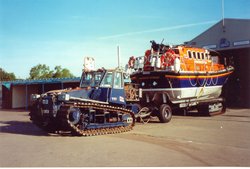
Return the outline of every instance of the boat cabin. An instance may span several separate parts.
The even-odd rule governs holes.
[[[134,56],[130,57],[128,64],[128,68],[134,69],[135,71],[140,70],[146,71],[165,70],[177,72],[216,72],[225,69],[224,65],[220,63],[220,58],[219,53],[214,52],[203,48],[198,48],[183,46],[178,46],[171,48],[167,48],[156,51],[152,48],[153,49],[145,51],[145,56],[135,58]]]

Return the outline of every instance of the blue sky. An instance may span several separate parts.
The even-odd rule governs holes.
[[[159,42],[164,38],[164,43],[173,44],[179,44],[190,40],[221,20],[222,16],[222,12],[221,8],[222,0],[0,0],[0,67],[9,72],[14,72],[18,78],[28,78],[30,68],[40,63],[48,65],[52,69],[57,65],[67,68],[76,76],[80,76],[83,66],[83,58],[86,56],[91,56],[95,58],[97,67],[113,68],[117,66],[117,44],[121,49],[121,63],[124,67],[129,57],[133,56],[143,55],[145,50],[150,48],[149,40],[155,40]],[[224,0],[225,12],[225,18],[237,18],[250,19],[250,0]]]

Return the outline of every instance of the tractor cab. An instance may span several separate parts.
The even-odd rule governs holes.
[[[107,70],[103,68],[101,69],[95,70],[94,65],[94,59],[90,57],[85,57],[84,64],[84,68],[80,84],[80,87],[83,88],[87,89],[88,93],[88,95],[87,99],[89,99],[103,102],[116,105],[120,105],[125,106],[127,100],[127,104],[135,101],[138,102],[139,100],[138,90],[138,86],[130,82],[128,83],[129,78],[123,70],[119,68],[113,69],[107,69]]]
[[[124,83],[123,75],[123,71],[118,69],[110,70],[100,69],[96,71],[87,71],[83,72],[81,80],[80,85],[81,88],[85,88],[91,91],[89,95],[89,99],[105,102],[111,104],[115,104],[124,105],[126,104],[125,100]]]
[[[81,80],[80,83],[80,87],[82,88],[97,87],[100,85],[100,82],[103,75],[103,71],[101,70],[97,70],[99,71],[84,71],[82,74]]]

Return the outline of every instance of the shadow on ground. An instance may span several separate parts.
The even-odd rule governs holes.
[[[18,134],[24,135],[41,136],[48,136],[48,134],[40,129],[30,122],[14,121],[0,121],[0,131],[1,133]]]
[[[204,114],[206,113],[195,111],[197,110],[186,111],[186,112],[183,110],[177,110],[179,111],[175,111],[174,110],[173,115],[178,116],[186,116],[201,117],[208,117],[209,115]]]

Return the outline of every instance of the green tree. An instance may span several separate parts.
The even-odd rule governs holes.
[[[53,78],[63,78],[67,77],[71,78],[75,76],[67,69],[65,68],[62,69],[61,66],[55,66],[53,76]]]
[[[36,79],[53,78],[61,78],[70,77],[74,77],[72,73],[67,69],[60,66],[55,66],[54,70],[50,70],[49,66],[47,66],[44,64],[39,64],[31,68],[30,72],[30,76],[29,79]]]
[[[50,70],[49,66],[47,66],[44,64],[39,64],[31,68],[29,75],[30,73],[30,79],[41,79],[48,78],[52,78],[53,74],[53,71]]]
[[[16,80],[16,77],[14,73],[9,73],[4,70],[1,68],[0,69],[0,81],[7,81]]]

